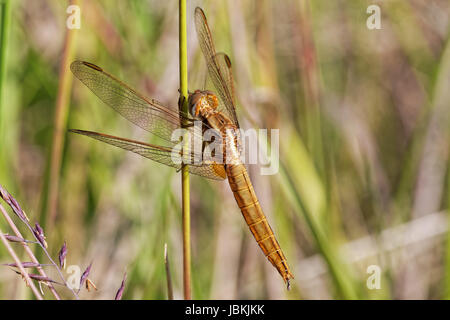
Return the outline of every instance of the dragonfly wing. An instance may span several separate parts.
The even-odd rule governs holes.
[[[131,151],[142,156],[174,168],[178,170],[181,168],[181,164],[185,159],[180,152],[174,149],[150,144],[100,133],[82,130],[69,130],[71,132],[87,136],[92,138],[126,150]],[[223,165],[212,163],[204,163],[195,164],[195,155],[193,153],[189,155],[191,163],[194,163],[189,165],[189,172],[198,175],[208,178],[217,180],[221,180],[225,179],[226,175]]]
[[[199,44],[206,61],[209,74],[212,81],[225,107],[226,108],[222,111],[229,116],[236,126],[239,126],[235,110],[234,99],[234,90],[232,86],[230,87],[229,77],[231,74],[231,63],[227,66],[226,66],[230,60],[226,55],[216,53],[212,37],[205,14],[201,8],[197,7],[195,10],[195,24],[199,42]]]
[[[76,77],[81,81],[105,103],[111,107],[127,119],[138,126],[156,135],[172,144],[171,137],[173,130],[180,128],[180,117],[178,112],[162,105],[162,104],[152,99],[148,99],[108,73],[101,68],[88,62],[80,61],[74,61],[71,65],[71,70]]]
[[[231,101],[231,103],[234,107],[236,104],[235,92],[233,76],[231,66],[231,61],[227,54],[226,54],[222,52],[216,54],[216,61],[224,82],[230,93]]]

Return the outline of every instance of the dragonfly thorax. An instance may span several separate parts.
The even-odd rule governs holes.
[[[196,117],[200,116],[205,117],[213,111],[218,107],[218,99],[216,95],[212,91],[206,90],[197,90],[190,94],[188,100],[189,110],[192,116]]]

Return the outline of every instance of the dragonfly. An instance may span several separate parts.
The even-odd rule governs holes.
[[[75,76],[106,104],[132,123],[164,140],[165,145],[151,144],[91,131],[72,129],[71,131],[132,152],[179,170],[186,163],[190,173],[216,180],[223,180],[227,179],[244,219],[261,250],[282,277],[288,288],[293,277],[284,254],[262,209],[245,166],[240,156],[240,137],[238,133],[239,126],[235,107],[236,103],[234,85],[230,58],[225,54],[216,52],[212,36],[205,14],[201,8],[197,7],[194,14],[196,30],[201,50],[206,61],[208,72],[217,93],[207,90],[196,90],[188,95],[189,114],[184,113],[179,109],[169,108],[156,100],[147,98],[97,65],[83,61],[74,61],[70,68]],[[180,150],[172,135],[174,131],[182,127],[195,141],[202,141],[200,151],[190,143]],[[204,141],[204,131],[214,129],[216,133],[214,141],[223,148],[215,148],[210,157],[201,153],[211,141]],[[204,125],[200,130],[193,124],[199,120]],[[216,161],[220,155],[226,161]],[[217,150],[222,150],[222,154],[218,154]]]

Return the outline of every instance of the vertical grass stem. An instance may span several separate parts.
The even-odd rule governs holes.
[[[183,275],[184,297],[187,301],[191,299],[191,259],[190,236],[190,199],[189,176],[188,166],[183,164],[181,172],[182,186],[182,217],[183,239]],[[188,113],[187,97],[188,99],[188,87],[187,83],[188,79],[187,74],[187,43],[186,20],[186,0],[179,0],[179,56],[180,78],[180,108],[184,113]],[[186,135],[184,141],[188,144]],[[187,124],[181,123],[182,127]]]

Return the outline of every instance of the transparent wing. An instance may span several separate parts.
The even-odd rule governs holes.
[[[231,61],[227,54],[221,52],[216,54],[216,60],[218,64],[218,67],[222,76],[224,82],[230,93],[231,101],[234,107],[236,104],[234,82],[231,66]]]
[[[221,110],[233,121],[236,126],[239,126],[235,110],[233,86],[230,86],[231,65],[230,59],[225,55],[216,53],[212,37],[205,14],[201,8],[197,7],[195,10],[195,24],[199,42],[199,44],[206,61],[209,74],[212,81],[224,106],[224,110]]]
[[[180,116],[179,112],[164,106],[154,99],[148,99],[99,67],[91,63],[82,61],[74,61],[71,65],[71,70],[76,77],[82,82],[96,95],[105,103],[111,107],[124,117],[141,128],[148,131],[165,140],[172,145],[175,143],[171,140],[172,132],[176,129],[180,128]],[[188,128],[192,134],[201,138],[198,134]]]
[[[181,155],[181,152],[173,151],[175,149],[145,143],[95,132],[82,130],[69,130],[71,132],[87,136],[114,146],[133,152],[142,156],[174,168],[178,170],[181,169],[181,162],[186,158]],[[190,164],[189,167],[189,172],[197,175],[216,180],[222,180],[226,178],[226,174],[223,165],[212,163],[207,163],[203,162],[199,164]],[[191,162],[194,163],[194,159],[195,155],[193,153],[188,156],[191,158]]]

